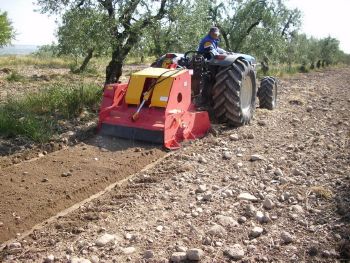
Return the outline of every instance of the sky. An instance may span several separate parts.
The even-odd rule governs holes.
[[[350,26],[350,17],[349,13],[350,7],[350,0],[286,0],[287,6],[291,8],[298,8],[302,13],[303,24],[300,30],[310,36],[321,38],[329,36],[336,38],[340,41],[340,48],[345,52],[350,54],[350,35],[347,27]],[[50,44],[56,40],[55,35],[55,31],[57,26],[55,22],[55,18],[32,11],[37,8],[33,3],[36,0],[0,0],[0,11],[8,11],[8,16],[12,22],[17,33],[16,40],[13,41],[13,44],[24,44],[37,45]]]

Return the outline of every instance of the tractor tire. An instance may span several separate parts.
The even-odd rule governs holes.
[[[240,126],[249,123],[253,116],[255,110],[256,90],[256,76],[251,64],[244,59],[238,58],[231,66],[223,68],[216,74],[215,83],[212,88],[213,109],[218,122],[222,123],[226,123],[231,126]]]
[[[272,110],[276,107],[277,103],[277,83],[275,78],[271,77],[264,77],[261,81],[259,90],[258,91],[257,95],[259,99],[259,104],[260,108],[264,108],[267,109]]]

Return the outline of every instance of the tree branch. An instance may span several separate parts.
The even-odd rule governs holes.
[[[284,27],[281,34],[282,37],[286,35],[286,32],[289,28],[291,21],[292,23],[293,14],[290,14],[289,18],[288,18],[287,22]]]
[[[257,21],[254,23],[247,29],[246,34],[247,35],[249,35],[252,29],[258,25],[259,25],[260,21],[261,23],[262,18],[259,18],[258,21]]]

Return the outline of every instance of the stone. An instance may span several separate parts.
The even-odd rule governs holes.
[[[265,219],[264,213],[260,211],[257,211],[255,216],[256,220],[260,223],[264,223]]]
[[[243,163],[241,162],[239,162],[234,165],[236,169],[239,169],[243,167]]]
[[[127,240],[131,240],[133,237],[133,235],[129,233],[126,233],[124,236],[125,239]]]
[[[246,222],[247,220],[248,219],[244,216],[241,216],[238,220],[239,223],[242,224]]]
[[[91,261],[87,259],[83,258],[82,258],[75,257],[71,258],[69,262],[72,263],[91,263]]]
[[[253,201],[257,201],[258,200],[255,196],[250,194],[251,193],[242,193],[238,195],[238,199],[241,200]]]
[[[256,215],[256,208],[253,206],[255,205],[249,204],[245,207],[245,216],[250,217],[252,217]]]
[[[187,257],[186,252],[175,252],[171,255],[170,262],[177,263],[183,262],[185,261]]]
[[[96,243],[95,241],[96,246],[101,247],[103,247],[109,244],[111,244],[115,241],[116,237],[115,235],[111,235],[111,234],[106,233],[102,235],[96,240]]]
[[[21,243],[17,242],[12,242],[14,243],[10,243],[8,246],[8,247],[10,250],[17,249],[21,249],[22,247]]]
[[[163,230],[163,226],[160,225],[156,227],[156,231],[159,232],[161,232]]]
[[[60,175],[63,177],[67,177],[72,176],[72,173],[70,172],[65,172]]]
[[[151,250],[146,250],[145,252],[144,250],[143,257],[145,259],[150,259],[154,257],[154,252]]]
[[[319,245],[315,244],[312,243],[308,249],[308,253],[309,255],[315,257],[313,256],[317,256],[318,252],[318,246]]]
[[[259,227],[254,227],[250,232],[249,236],[253,238],[259,237],[263,232],[263,228]]]
[[[206,164],[208,162],[203,156],[199,156],[198,161],[200,163]]]
[[[292,235],[288,232],[287,231],[283,231],[280,236],[283,242],[286,244],[292,243],[294,239]]]
[[[257,161],[264,160],[264,157],[258,154],[254,154],[252,155],[251,156],[250,161]]]
[[[332,255],[331,254],[328,250],[324,250],[321,252],[321,256],[325,258],[328,258]]]
[[[193,261],[200,261],[202,258],[204,254],[203,250],[196,248],[191,249],[187,250],[186,255],[187,259]]]
[[[224,151],[223,156],[224,159],[228,160],[232,159],[232,154],[230,152],[226,151]]]
[[[199,185],[195,192],[198,193],[203,193],[207,191],[207,186],[203,184]]]
[[[136,251],[135,247],[127,247],[122,249],[123,254],[128,255],[132,254]]]
[[[176,252],[186,252],[187,251],[187,247],[181,246],[176,246],[175,250],[176,248]]]
[[[306,111],[309,112],[311,112],[313,109],[314,108],[310,105],[306,107]]]
[[[224,255],[228,256],[230,259],[235,260],[239,260],[243,258],[245,254],[245,253],[242,247],[238,244],[233,244],[235,245],[224,248]]]
[[[100,261],[98,256],[94,255],[92,255],[91,258],[91,263],[99,263]]]
[[[298,205],[292,205],[291,208],[293,211],[299,214],[303,214],[304,212],[304,208],[303,210],[302,206]]]
[[[231,141],[238,141],[239,140],[239,136],[236,134],[231,134],[229,137]]]
[[[254,139],[255,138],[254,134],[251,133],[247,135],[247,139]]]
[[[50,254],[52,255],[48,255],[44,260],[44,263],[51,263],[55,261],[55,259],[54,255]]]
[[[221,187],[217,185],[213,185],[212,188],[213,191],[218,191],[220,188]]]
[[[222,193],[226,193],[224,194],[228,197],[232,197],[233,195],[233,191],[229,189],[227,189]]]
[[[226,227],[233,227],[238,226],[238,222],[231,217],[222,215],[218,215],[216,218],[217,221],[221,226]]]
[[[205,194],[203,196],[202,200],[205,201],[211,201],[213,197],[213,195],[210,191]]]
[[[274,174],[277,176],[282,177],[284,175],[282,170],[280,168],[276,168],[278,169],[275,169]]]
[[[266,126],[267,124],[268,123],[264,120],[259,120],[258,123],[258,125],[262,126]]]
[[[214,225],[208,230],[207,234],[218,237],[222,237],[226,236],[227,233],[225,228],[219,225],[216,224]]]
[[[263,207],[268,210],[271,210],[275,205],[273,201],[271,199],[267,198],[266,198],[263,203]]]
[[[286,178],[280,178],[280,183],[282,184],[286,184],[290,181]]]

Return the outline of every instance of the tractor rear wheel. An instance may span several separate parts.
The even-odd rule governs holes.
[[[235,61],[231,66],[224,68],[217,73],[215,83],[212,89],[213,107],[217,120],[221,123],[226,123],[233,126],[240,126],[249,123],[253,116],[255,110],[256,88],[256,80],[255,73],[250,63],[245,60],[240,58]]]
[[[260,87],[258,91],[257,95],[259,99],[259,104],[260,108],[265,108],[271,110],[272,110],[276,107],[277,101],[277,83],[275,78],[271,77],[264,77],[261,81]]]

